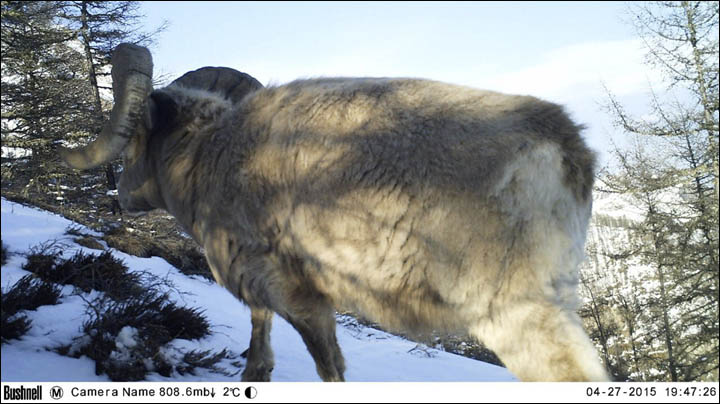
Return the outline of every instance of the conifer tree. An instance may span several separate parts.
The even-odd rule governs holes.
[[[31,152],[31,163],[26,166],[33,173],[24,173],[36,180],[35,185],[44,187],[53,174],[54,147],[70,134],[79,130],[93,112],[88,85],[84,85],[86,74],[81,53],[72,44],[72,32],[57,23],[56,18],[60,4],[55,2],[2,1],[2,146]],[[8,168],[3,164],[3,179]]]
[[[648,64],[664,73],[669,85],[661,92],[655,87],[649,100],[650,118],[636,118],[627,113],[616,97],[610,94],[609,109],[617,125],[632,139],[630,148],[615,150],[616,169],[600,179],[606,190],[631,196],[634,204],[643,210],[645,221],[631,225],[631,238],[624,259],[633,258],[649,270],[641,278],[645,288],[639,313],[629,316],[642,323],[636,336],[646,349],[642,360],[658,371],[653,378],[666,381],[718,380],[718,50],[718,2],[675,2],[641,3],[633,8],[636,26],[648,49]]]

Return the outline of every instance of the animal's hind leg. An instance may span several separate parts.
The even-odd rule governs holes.
[[[495,314],[489,324],[480,324],[470,332],[482,341],[498,355],[512,373],[524,381],[608,381],[608,377],[591,342],[582,328],[579,316],[572,311],[550,302],[527,302],[502,309]]]
[[[255,307],[251,307],[251,312],[252,332],[246,367],[242,375],[242,381],[270,381],[270,375],[274,366],[273,352],[270,343],[270,334],[272,323],[273,312],[266,309]]]

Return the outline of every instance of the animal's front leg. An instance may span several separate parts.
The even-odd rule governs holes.
[[[242,375],[242,381],[270,381],[270,375],[274,366],[274,361],[272,349],[270,343],[270,334],[272,323],[273,312],[264,308],[251,307],[252,332],[246,367]]]
[[[206,257],[211,270],[216,281],[251,307],[251,321],[252,327],[250,345],[247,351],[247,362],[242,375],[242,381],[270,381],[270,375],[274,366],[274,357],[270,341],[270,334],[272,323],[273,311],[264,307],[260,300],[254,298],[254,294],[248,290],[243,294],[241,285],[243,277],[243,271],[253,267],[261,274],[265,272],[254,265],[248,264],[247,260],[238,259],[233,268],[231,264],[233,255],[225,247],[230,244],[225,237],[215,237],[211,243],[205,243]]]

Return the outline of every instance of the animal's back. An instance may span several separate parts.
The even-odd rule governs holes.
[[[283,159],[282,168],[271,171],[297,176],[318,177],[316,173],[328,170],[349,173],[345,175],[358,174],[361,184],[382,185],[384,179],[368,176],[376,165],[385,173],[385,181],[407,179],[408,185],[424,185],[470,191],[479,190],[482,197],[485,189],[500,178],[504,168],[529,149],[547,144],[558,145],[563,158],[564,179],[571,190],[581,199],[588,199],[593,177],[594,156],[579,136],[580,128],[571,121],[560,106],[528,96],[509,95],[427,80],[379,78],[333,78],[296,81],[283,86],[262,89],[249,97],[247,109],[253,124],[270,125],[267,132],[272,134],[272,138],[262,140],[265,148],[258,151],[258,160],[276,162]],[[290,152],[294,158],[289,162],[282,151]],[[337,174],[319,177],[338,178]]]

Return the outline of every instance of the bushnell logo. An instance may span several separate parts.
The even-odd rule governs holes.
[[[6,385],[3,389],[3,400],[42,400],[42,386],[39,385],[35,387],[25,387],[23,386],[12,388]]]

